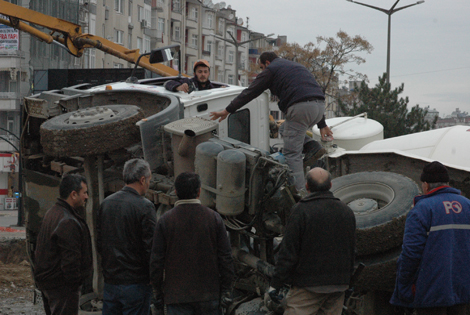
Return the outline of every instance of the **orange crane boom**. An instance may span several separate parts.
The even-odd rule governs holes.
[[[28,33],[49,44],[55,41],[66,47],[69,53],[77,57],[82,57],[85,48],[96,48],[104,52],[115,56],[119,58],[135,64],[140,56],[140,49],[128,49],[120,45],[101,37],[90,34],[83,34],[81,26],[68,21],[53,17],[1,0],[0,1],[0,13],[8,18],[7,19],[0,17],[0,23]],[[150,64],[148,56],[144,56],[140,59],[139,66],[162,76],[178,76],[178,71],[172,68],[162,64]],[[50,34],[41,31],[25,22],[44,27],[52,31]]]

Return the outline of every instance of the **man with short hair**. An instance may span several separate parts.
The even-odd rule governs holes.
[[[54,206],[46,212],[39,231],[34,258],[34,276],[36,284],[43,294],[44,306],[47,315],[71,315],[78,314],[81,284],[92,275],[92,249],[90,233],[85,220],[81,215],[88,196],[86,180],[83,176],[74,174],[65,176],[60,183],[60,197]]]
[[[465,315],[470,303],[470,274],[468,270],[470,263],[470,200],[462,196],[460,191],[449,186],[449,175],[446,167],[437,160],[424,166],[421,176],[423,195],[415,196],[413,209],[408,213],[406,221],[401,255],[398,260],[396,285],[390,303],[402,307],[415,308],[418,315],[434,314],[439,315]]]
[[[181,78],[177,80],[173,80],[167,81],[164,85],[166,89],[173,92],[182,91],[186,93],[190,93],[190,85],[194,86],[195,91],[199,91],[211,89],[216,88],[209,80],[210,72],[210,67],[209,62],[203,59],[199,59],[193,64],[194,77],[190,78]]]
[[[175,190],[179,200],[175,203],[175,207],[163,215],[158,221],[153,243],[151,262],[151,280],[155,290],[157,303],[155,305],[162,315],[163,304],[167,304],[167,315],[184,314],[188,315],[195,314],[220,315],[220,305],[225,307],[230,303],[231,289],[234,272],[230,245],[224,223],[220,215],[211,209],[201,205],[199,199],[201,183],[199,175],[191,172],[179,174],[175,181]]]
[[[331,187],[331,176],[326,170],[317,167],[308,172],[306,188],[311,193],[304,198],[292,209],[280,249],[269,294],[273,301],[279,303],[280,299],[279,289],[286,284],[292,285],[286,297],[287,306],[284,314],[313,314],[340,315],[342,312],[345,293],[349,286],[350,279],[354,269],[356,220],[353,211],[329,191]]]
[[[326,153],[325,149],[317,142],[305,134],[310,129],[317,123],[322,139],[332,136],[332,132],[326,124],[324,115],[325,107],[325,95],[313,76],[305,67],[295,62],[280,58],[273,52],[265,52],[260,55],[259,64],[262,71],[250,85],[227,106],[224,110],[210,113],[211,119],[221,121],[257,97],[267,89],[280,99],[278,108],[286,115],[282,135],[284,142],[283,153],[286,157],[286,161],[293,173],[296,190],[301,190],[305,187],[304,166],[310,166]],[[302,152],[306,154],[302,160]]]
[[[104,281],[103,306],[103,315],[114,314],[149,314],[152,290],[149,280],[149,270],[150,254],[156,219],[156,212],[154,204],[144,197],[149,188],[151,176],[149,164],[141,159],[131,159],[124,164],[123,179],[126,184],[124,188],[106,198],[101,205],[97,218],[97,247],[101,257]]]

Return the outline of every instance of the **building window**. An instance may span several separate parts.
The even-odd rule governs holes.
[[[138,37],[137,38],[137,50],[138,48],[141,52],[143,48],[143,42],[142,38]]]
[[[164,33],[165,25],[165,19],[163,18],[158,18],[158,24],[157,29],[161,31],[163,33]]]
[[[145,35],[144,36],[144,52],[150,52],[151,50],[151,41],[149,36]]]
[[[90,51],[90,68],[95,68],[96,60],[96,49],[92,48],[94,49],[89,49]]]
[[[242,32],[241,37],[241,41],[245,41],[248,40],[247,35],[245,32]]]
[[[114,33],[115,39],[114,37],[114,42],[119,44],[123,44],[123,38],[124,32],[120,30],[115,30],[115,35]]]
[[[218,73],[217,80],[218,80],[222,82],[224,81],[224,73],[223,71],[219,71]]]
[[[132,33],[128,33],[128,40],[127,47],[130,48],[132,47]]]
[[[192,7],[190,13],[190,19],[197,21],[198,17],[198,8],[196,7]]]
[[[114,62],[114,68],[122,68],[125,66],[121,63],[118,63]]]
[[[224,24],[223,19],[219,19],[218,26],[218,30],[219,34],[222,34],[224,29]]]
[[[234,51],[229,51],[228,56],[228,61],[229,63],[233,63],[234,61]]]
[[[212,41],[207,41],[206,44],[206,52],[207,50],[210,54],[212,50]]]
[[[118,13],[123,13],[124,0],[115,0],[115,11],[120,12]]]
[[[174,29],[174,36],[176,41],[179,41],[180,39],[180,26],[175,26]]]
[[[133,9],[132,11],[133,2],[134,1],[130,0],[128,4],[128,16],[131,17],[132,17]]]
[[[181,12],[180,0],[173,0],[172,3],[172,10],[177,12]]]
[[[207,16],[207,26],[208,28],[212,28],[213,24],[213,15],[209,13]]]
[[[228,84],[234,84],[234,76],[231,74],[229,74],[228,77]]]
[[[222,57],[223,55],[223,49],[224,47],[220,42],[217,49],[217,55],[218,57]]]
[[[194,34],[192,34],[191,39],[191,45],[193,48],[197,48],[198,44],[198,35]]]
[[[148,24],[148,27],[151,28],[151,9],[150,7],[146,5],[145,7],[139,6],[138,7],[138,19],[140,23],[142,20],[146,20]]]

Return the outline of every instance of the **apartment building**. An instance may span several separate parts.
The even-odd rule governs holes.
[[[21,0],[10,0],[15,4],[81,25],[83,33],[88,33],[101,37],[129,48],[136,48],[143,52],[149,52],[153,49],[173,44],[181,44],[181,71],[190,75],[193,73],[192,65],[199,59],[207,59],[211,65],[211,80],[232,84],[246,86],[250,83],[249,76],[250,49],[256,43],[261,46],[269,45],[262,34],[251,31],[244,24],[244,20],[236,16],[236,11],[222,2],[214,4],[209,0],[45,0],[38,1]],[[48,89],[47,71],[53,69],[133,68],[133,64],[96,49],[86,49],[82,58],[77,58],[70,54],[58,44],[47,44],[28,34],[0,24],[0,93],[0,126],[16,135],[20,133],[20,105],[23,97],[34,92]],[[168,64],[177,69],[179,60],[174,60]],[[0,136],[9,133],[0,129]],[[50,33],[45,27],[40,30]]]

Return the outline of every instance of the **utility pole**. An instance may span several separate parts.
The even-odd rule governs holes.
[[[394,9],[400,0],[397,0],[393,6],[389,9],[385,9],[366,4],[351,0],[346,0],[349,2],[355,3],[361,5],[380,11],[388,15],[388,29],[387,50],[387,66],[386,75],[387,83],[390,83],[390,54],[391,32],[391,15],[396,12],[404,9],[410,7],[426,2],[424,1],[419,1],[413,4],[408,5],[398,8]]]
[[[267,38],[274,35],[274,33],[268,34],[268,35],[257,38],[250,39],[242,42],[238,42],[231,32],[227,31],[231,38],[231,40],[222,37],[214,34],[210,34],[213,36],[219,39],[227,42],[235,46],[236,50],[235,63],[235,67],[236,81],[238,85],[239,79],[238,71],[239,69],[239,63],[240,63],[238,50],[239,46],[243,46],[245,44],[253,41]]]

